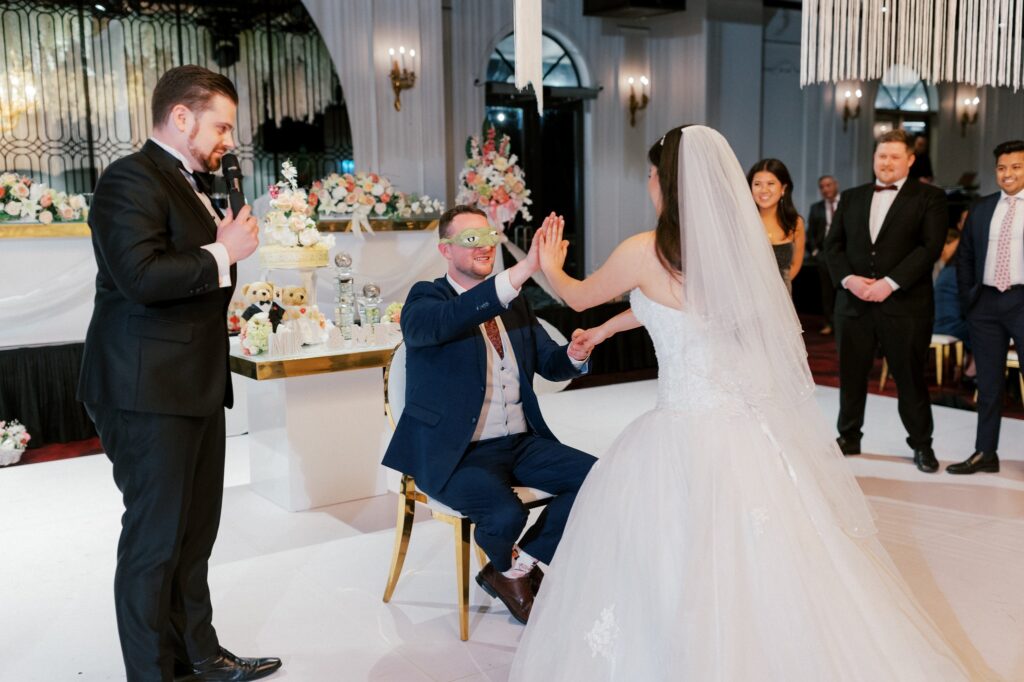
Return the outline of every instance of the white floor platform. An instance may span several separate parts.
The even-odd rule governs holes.
[[[504,680],[522,630],[502,607],[473,586],[470,642],[460,643],[455,609],[454,564],[450,527],[425,516],[415,527],[406,567],[391,605],[381,600],[393,539],[395,497],[390,495],[298,513],[287,513],[249,489],[245,436],[229,439],[224,514],[210,576],[218,631],[223,644],[240,655],[277,655],[286,665],[274,678],[299,682],[389,680],[405,682]],[[1002,474],[958,478],[918,473],[911,463],[893,399],[870,396],[864,446],[871,454],[848,460],[878,512],[882,538],[924,604],[965,655],[988,666],[995,679],[1024,680],[1024,421],[1003,420]],[[0,679],[4,682],[55,682],[123,679],[112,601],[112,580],[121,506],[106,457],[93,456],[0,470]],[[654,382],[641,382],[545,396],[542,407],[555,432],[568,443],[599,455],[630,420],[654,404]],[[942,463],[956,462],[972,452],[975,414],[936,407],[935,449]],[[830,421],[837,412],[837,390],[820,387],[817,398]]]

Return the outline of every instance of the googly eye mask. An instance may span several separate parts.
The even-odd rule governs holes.
[[[501,236],[494,228],[472,228],[461,231],[453,237],[448,237],[438,240],[443,244],[451,244],[467,248],[474,248],[496,246],[501,242]]]

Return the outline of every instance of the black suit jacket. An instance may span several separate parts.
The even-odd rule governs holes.
[[[827,220],[826,209],[824,199],[812,204],[809,211],[807,223],[805,254],[805,262],[810,258],[823,258],[821,252],[824,247],[824,242],[826,234]]]
[[[909,178],[899,192],[885,218],[875,243],[871,243],[869,226],[871,202],[874,195],[874,182],[844,191],[825,242],[826,259],[831,277],[837,289],[836,315],[859,316],[877,304],[886,315],[909,317],[930,317],[934,315],[933,268],[944,245],[948,219],[946,197],[941,189]],[[869,303],[859,299],[842,287],[841,282],[847,275],[858,275],[878,279],[889,277],[899,285],[898,289],[882,303]]]
[[[962,312],[966,316],[977,301],[982,285],[988,248],[991,222],[1002,193],[998,192],[987,196],[978,201],[970,208],[957,251],[957,279]]]
[[[475,431],[485,396],[488,344],[479,328],[480,324],[500,315],[514,351],[519,370],[520,398],[526,420],[532,432],[539,436],[556,440],[543,418],[532,385],[535,373],[553,381],[565,380],[582,374],[568,358],[567,347],[556,344],[540,325],[523,295],[516,297],[506,310],[499,302],[493,278],[486,280],[461,295],[457,294],[444,277],[430,282],[418,282],[411,290],[402,311],[402,332],[407,347],[406,366],[406,405],[383,459],[383,465],[413,476],[419,487],[429,492],[438,492],[449,479],[461,460]]]
[[[216,223],[180,171],[177,160],[150,140],[141,150],[112,163],[98,181],[88,219],[98,268],[94,310],[86,337],[78,394],[79,401],[127,410],[185,416],[207,416],[232,405],[226,314],[233,288],[220,288],[216,258],[201,247],[216,241]],[[231,266],[232,286],[235,279],[235,266]]]

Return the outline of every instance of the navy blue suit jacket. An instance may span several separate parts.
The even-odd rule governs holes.
[[[487,342],[478,325],[500,315],[512,345],[519,368],[520,394],[525,416],[531,431],[538,436],[556,440],[542,417],[532,385],[533,375],[538,374],[552,381],[566,380],[586,372],[575,368],[567,355],[567,347],[556,344],[543,329],[523,296],[516,297],[506,310],[500,303],[492,277],[459,296],[443,276],[431,282],[418,282],[411,290],[402,311],[401,326],[406,347],[406,405],[383,459],[383,465],[413,476],[421,490],[435,493],[443,487],[457,467],[469,445],[483,407],[486,390]]]
[[[959,292],[963,314],[967,315],[976,302],[980,293],[985,269],[985,260],[987,254],[991,221],[1002,192],[997,192],[981,199],[970,209],[963,230],[957,252],[957,275]]]

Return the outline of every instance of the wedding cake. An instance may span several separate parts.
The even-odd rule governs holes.
[[[333,235],[323,235],[317,230],[315,221],[312,217],[313,207],[305,190],[298,188],[296,168],[289,160],[282,164],[283,181],[270,186],[271,209],[263,218],[261,222],[264,229],[264,244],[259,249],[260,264],[265,269],[305,269],[327,267],[329,251],[334,242]]]

